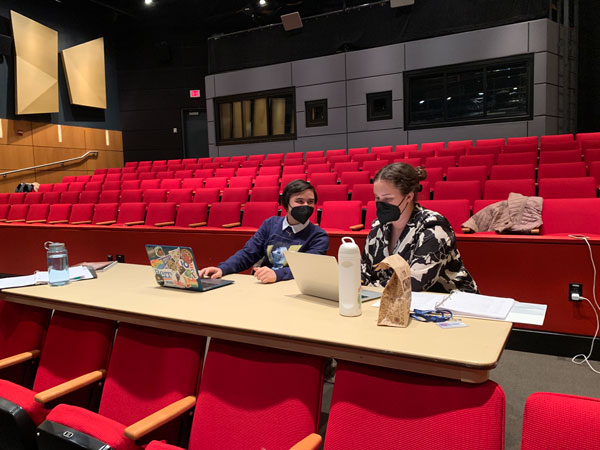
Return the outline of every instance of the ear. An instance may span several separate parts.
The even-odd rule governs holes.
[[[412,203],[410,202],[414,202],[415,196],[414,192],[411,192],[407,194],[406,199],[407,197],[407,202]]]

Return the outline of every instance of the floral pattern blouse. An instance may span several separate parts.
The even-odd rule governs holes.
[[[456,289],[466,292],[478,293],[477,285],[465,267],[456,246],[455,234],[446,218],[438,213],[426,209],[416,204],[411,216],[400,236],[392,254],[398,254],[407,261],[411,269],[412,291],[450,292]],[[375,271],[374,266],[389,255],[389,241],[392,224],[381,224],[376,218],[367,237],[361,263],[362,284],[384,287],[394,273],[390,270]]]

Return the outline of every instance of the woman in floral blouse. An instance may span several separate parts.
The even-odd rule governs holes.
[[[374,181],[374,189],[377,211],[377,218],[373,223],[366,242],[361,264],[362,283],[375,286],[385,286],[392,275],[392,271],[375,271],[374,266],[390,254],[398,254],[407,261],[411,269],[412,291],[450,292],[455,289],[467,292],[478,292],[477,285],[465,267],[456,246],[455,235],[447,219],[438,213],[423,208],[417,202],[417,195],[421,188],[420,181],[426,178],[426,171],[420,167],[416,168],[404,163],[395,163],[382,168],[376,175]]]

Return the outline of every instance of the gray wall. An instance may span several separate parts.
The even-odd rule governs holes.
[[[212,156],[319,150],[440,141],[553,134],[563,130],[564,123],[559,130],[559,120],[564,116],[559,101],[559,91],[562,87],[564,77],[559,76],[560,59],[559,52],[559,24],[546,19],[532,21],[357,51],[213,75],[205,77],[209,130],[209,144]],[[523,54],[534,53],[534,73],[533,120],[405,131],[403,127],[403,71]],[[281,142],[216,146],[213,97],[291,86],[296,87],[297,140]],[[371,122],[366,121],[366,93],[392,90],[393,119]],[[328,99],[328,127],[305,128],[304,101],[322,98]]]

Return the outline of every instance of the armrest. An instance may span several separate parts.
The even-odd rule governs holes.
[[[530,229],[530,234],[533,235],[538,235],[540,234],[540,230],[539,228],[535,228],[531,230]]]
[[[90,224],[93,222],[90,220],[86,220],[84,221],[78,221],[70,223],[73,225],[86,224]]]
[[[7,223],[14,223],[21,222],[25,222],[26,219],[16,219],[14,220],[6,220]]]
[[[239,222],[236,222],[234,223],[223,224],[222,227],[224,228],[231,228],[236,227],[241,225],[241,223]]]
[[[176,222],[170,221],[169,222],[165,222],[155,223],[154,226],[159,227],[167,226],[176,224],[174,223]]]
[[[109,221],[97,222],[96,225],[110,225],[116,223],[116,220],[113,220]]]
[[[2,369],[22,363],[30,360],[39,357],[40,350],[34,350],[22,353],[1,359],[0,362],[0,369]]]
[[[464,233],[473,233],[473,230],[471,228],[467,227],[461,227],[461,231]]]
[[[38,223],[45,223],[46,221],[46,219],[39,219],[37,220],[30,220],[25,222],[29,224]]]
[[[353,225],[348,228],[353,231],[358,231],[363,229],[364,227],[364,225],[362,224],[356,224],[358,225]]]
[[[68,220],[64,219],[66,220],[61,220],[46,222],[49,224],[55,224],[68,223]]]
[[[322,442],[321,436],[315,433],[312,433],[300,441],[290,448],[290,450],[317,450],[320,446]]]
[[[4,219],[0,219],[0,222],[6,222],[7,220],[5,217]]]
[[[197,227],[206,226],[207,224],[207,222],[199,222],[197,223],[192,223],[187,226],[194,228]]]
[[[100,369],[65,382],[41,392],[37,393],[34,397],[35,401],[41,404],[45,404],[71,392],[80,389],[104,378],[107,370]]]
[[[124,435],[131,440],[135,440],[139,439],[145,435],[179,416],[194,406],[196,402],[196,396],[188,396],[165,407],[129,426],[124,431]]]
[[[135,222],[130,222],[124,223],[124,225],[129,226],[136,225],[140,225],[144,224],[144,221],[133,221]]]

